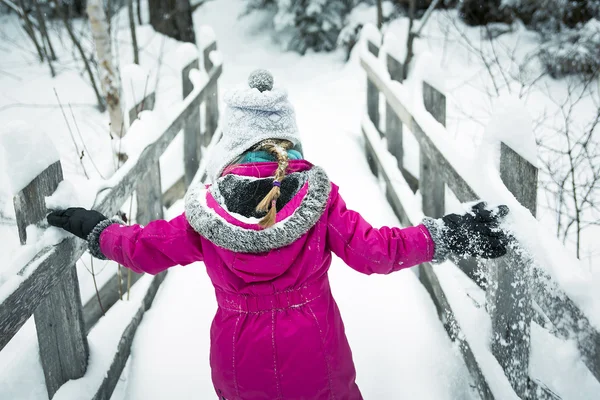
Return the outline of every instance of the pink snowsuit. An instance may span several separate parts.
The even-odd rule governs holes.
[[[364,274],[386,274],[432,260],[434,252],[434,244],[428,231],[423,225],[401,229],[388,227],[374,228],[356,212],[347,209],[336,185],[331,184],[322,170],[303,160],[290,161],[287,173],[299,182],[295,193],[278,212],[276,225],[263,230],[252,220],[228,211],[226,204],[229,184],[271,178],[277,166],[274,162],[247,164],[230,167],[214,185],[191,187],[186,197],[185,213],[170,221],[157,220],[144,227],[111,225],[100,235],[100,248],[105,255],[137,272],[158,273],[174,265],[203,261],[214,286],[219,307],[211,327],[211,364],[214,387],[220,399],[234,400],[285,399],[330,400],[357,400],[363,398],[355,382],[355,370],[339,309],[331,294],[328,277],[333,252],[352,268]]]

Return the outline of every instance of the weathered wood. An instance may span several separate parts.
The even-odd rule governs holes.
[[[368,164],[371,171],[375,176],[379,176],[379,164],[377,161],[377,156],[370,142],[366,137],[365,139],[365,154],[367,161]]]
[[[552,282],[549,276],[538,271],[536,271],[532,294],[534,300],[540,307],[548,318],[554,325],[563,337],[574,339],[582,356],[582,360],[597,380],[600,381],[600,332],[592,326],[589,320],[577,306],[562,290],[557,287],[556,283]]]
[[[167,189],[163,195],[163,204],[165,208],[169,208],[179,199],[183,198],[186,192],[186,188],[185,177],[183,176],[175,182],[171,187]]]
[[[424,215],[434,218],[439,218],[444,215],[445,201],[445,185],[441,175],[432,160],[428,156],[426,152],[421,151],[420,156],[420,172],[419,187],[422,198],[422,207]]]
[[[458,340],[460,349],[464,360],[479,394],[482,400],[491,400],[495,399],[483,373],[469,345],[461,331],[459,324],[457,323],[451,306],[446,297],[437,277],[430,264],[428,263],[420,265],[420,270],[419,279],[429,293],[447,332],[452,340]]]
[[[145,225],[151,221],[163,218],[163,212],[161,184],[160,164],[157,162],[152,164],[138,182],[136,189],[137,209],[136,218],[136,222],[140,224]]]
[[[207,146],[209,145],[213,136],[217,129],[219,120],[218,93],[218,85],[216,80],[210,84],[207,92],[205,104],[205,118],[206,120],[204,136],[204,145]],[[213,42],[203,50],[203,61],[206,72],[210,74],[213,70],[215,66],[210,58],[210,53],[217,50],[217,46],[216,42]]]
[[[16,289],[9,288],[7,284],[0,287],[0,298],[4,299],[0,304],[0,351],[33,313],[35,309],[59,281],[61,276],[66,273],[67,269],[79,259],[85,250],[85,242],[71,236],[55,246],[44,248],[18,274],[25,277]],[[182,113],[176,118],[172,122],[159,139],[144,150],[137,161],[113,188],[100,196],[99,203],[95,209],[106,215],[113,215],[117,212],[133,191],[137,180],[142,176],[149,166],[155,162],[166,149],[182,128],[185,120],[191,111],[200,104],[206,94],[206,87],[220,76],[222,69],[219,65],[209,76],[209,82],[188,105]]]
[[[195,113],[192,113],[187,121],[185,121],[184,134],[184,172],[186,188],[190,185],[199,165],[201,157],[201,130],[200,109],[199,106]],[[182,70],[182,93],[184,100],[193,90],[193,84],[189,76],[191,69],[200,69],[199,60],[195,59]]]
[[[119,284],[121,284],[121,293],[126,293],[127,289],[127,281],[119,279],[118,275],[115,273],[102,287],[99,291],[100,300],[106,313],[120,298],[119,289]],[[103,316],[103,312],[99,304],[96,295],[87,302],[83,308],[83,315],[86,334],[88,333],[99,320]],[[132,278],[131,282],[132,286],[144,275],[142,274],[132,273]]]
[[[63,384],[72,379],[79,379],[86,373],[89,354],[89,350],[83,318],[82,307],[76,267],[72,265],[67,268],[66,274],[60,276],[60,281],[48,295],[44,297],[34,313],[41,362],[44,373],[47,391],[50,399]]]
[[[490,260],[487,275],[486,308],[492,322],[491,350],[501,366],[516,393],[523,398],[527,397],[528,389],[527,381],[529,372],[530,334],[532,314],[531,299],[529,288],[531,283],[530,274],[530,265],[526,262],[514,262],[521,258],[515,254],[507,254],[509,255],[495,260]],[[509,253],[513,253],[513,249],[509,249]]]
[[[445,95],[424,81],[423,84],[423,100],[425,108],[435,119],[443,125],[446,126],[446,99]]]
[[[527,383],[529,364],[530,342],[530,333],[532,314],[531,296],[529,291],[532,283],[531,274],[532,260],[521,257],[519,252],[499,259],[490,261],[487,277],[488,278],[486,295],[488,312],[492,321],[493,334],[491,347],[494,355],[503,368],[516,393],[521,397],[525,397],[529,390]],[[535,216],[536,210],[537,182],[537,169],[530,164],[514,151],[502,143],[501,150],[500,173],[504,183],[519,202],[529,208]],[[509,249],[509,253],[514,253],[513,249]]]
[[[374,71],[368,63],[361,59],[361,64],[367,73],[370,80],[384,95],[388,103],[394,110],[396,114],[406,126],[409,126],[411,131],[419,143],[421,151],[427,154],[428,158],[435,161],[438,173],[442,175],[442,179],[455,194],[460,202],[467,202],[475,200],[479,198],[462,177],[456,171],[453,166],[449,163],[416,121],[395,93],[382,81],[377,72]]]
[[[538,176],[538,169],[505,144],[501,142],[500,173],[501,179],[510,192],[516,197],[520,204],[529,209],[532,215],[536,216],[537,200]]]
[[[83,322],[81,301],[76,270],[73,262],[67,264],[65,273],[56,277],[56,285],[41,296],[34,313],[39,346],[40,358],[45,377],[48,394],[50,398],[54,395],[60,386],[70,379],[80,378],[86,371],[89,352],[88,345]],[[14,198],[15,210],[20,239],[23,245],[26,241],[26,227],[33,223],[39,223],[47,214],[45,203],[45,198],[55,191],[63,177],[62,168],[60,162],[56,162],[47,168],[19,193]],[[13,315],[19,322],[26,318],[22,316]],[[42,293],[34,293],[35,297]]]
[[[386,119],[385,128],[386,126],[385,134],[387,142],[388,151],[396,158],[398,167],[400,170],[404,170],[403,157],[404,153],[403,144],[403,126],[402,122],[395,112],[392,106],[386,101],[386,110],[385,115]],[[387,57],[387,66],[391,79],[399,81],[402,81],[402,64],[388,54]]]
[[[132,342],[143,317],[144,312],[150,308],[160,285],[166,276],[167,270],[154,277],[152,282],[146,293],[141,306],[125,330],[119,343],[118,348],[110,367],[106,374],[104,379],[97,391],[92,400],[110,400],[113,392],[117,384],[128,359],[130,354]]]
[[[155,92],[152,92],[149,94],[129,111],[129,116],[130,126],[132,122],[138,118],[139,113],[146,110],[153,110],[154,108],[156,99]]]
[[[379,91],[377,87],[369,78],[367,75],[367,113],[376,128],[381,132],[380,127],[379,97],[380,97]],[[367,41],[368,45],[368,49],[373,55],[377,57],[379,53],[379,46],[375,44],[370,41]]]
[[[13,200],[16,217],[18,231],[21,244],[25,244],[27,239],[26,229],[29,225],[37,223],[43,220],[48,212],[44,200],[46,196],[50,196],[55,191],[58,186],[59,182],[63,180],[61,164],[57,161],[48,167],[24,188],[14,196]]]

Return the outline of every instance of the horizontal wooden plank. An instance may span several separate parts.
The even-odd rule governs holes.
[[[94,296],[83,306],[83,314],[85,330],[88,333],[103,315],[106,312],[120,299],[119,286],[119,278],[116,272],[102,287],[99,292],[100,301],[102,305],[101,308],[98,300],[98,296]],[[127,294],[127,275],[130,270],[124,270],[121,285],[121,291],[125,297]],[[132,273],[131,285],[133,286],[144,274]]]
[[[185,196],[186,190],[186,186],[185,177],[181,176],[171,187],[169,187],[163,195],[163,204],[165,208],[169,208],[177,201]]]
[[[0,289],[0,297],[5,299],[0,305],[0,351],[4,347],[33,313],[41,301],[59,281],[59,277],[65,273],[69,265],[73,265],[81,256],[86,249],[85,242],[70,236],[55,246],[43,249],[36,257],[25,266],[20,273],[25,279],[14,289],[4,285]],[[189,103],[181,113],[170,124],[163,134],[156,142],[145,149],[136,162],[121,178],[119,182],[100,196],[101,201],[93,208],[107,215],[115,215],[125,201],[129,198],[135,187],[137,179],[144,175],[148,167],[156,162],[182,128],[185,119],[199,107],[206,93],[206,88],[212,87],[222,72],[220,64],[211,71],[208,82],[197,93],[193,99],[186,99]]]
[[[458,340],[459,345],[463,358],[479,394],[483,400],[491,400],[495,399],[471,348],[461,332],[460,325],[456,320],[452,307],[448,301],[436,275],[429,262],[420,266],[420,278],[421,282],[429,293],[438,311],[438,314],[452,340]]]
[[[475,200],[481,198],[476,193],[456,171],[425,133],[421,127],[413,117],[397,95],[380,77],[366,60],[361,57],[361,64],[365,70],[369,79],[379,90],[385,97],[387,102],[396,113],[403,123],[408,126],[419,143],[421,150],[425,152],[430,160],[436,165],[436,170],[440,171],[443,175],[443,179],[461,202],[466,202]]]
[[[441,319],[444,323],[445,328],[452,340],[459,340],[459,346],[467,367],[477,387],[477,389],[482,399],[489,400],[493,400],[494,397],[469,345],[463,338],[459,326],[456,322],[452,308],[446,297],[437,277],[430,264],[426,263],[419,267],[419,278],[429,293]],[[412,220],[402,203],[400,196],[395,190],[385,164],[380,158],[381,147],[372,142],[372,138],[363,127],[363,133],[367,150],[372,158],[374,163],[378,165],[377,170],[386,183],[386,196],[398,218],[406,226],[413,225],[421,222]]]
[[[64,275],[81,256],[85,250],[85,242],[73,236],[66,239],[57,245],[43,249],[20,273],[21,276],[26,276],[25,280],[0,303],[0,350],[2,350],[10,340],[18,331],[44,299],[61,280]],[[3,290],[0,286],[0,296]]]

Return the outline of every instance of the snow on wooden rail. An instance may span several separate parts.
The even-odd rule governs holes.
[[[151,277],[134,276],[133,281],[144,282],[137,290],[134,303],[118,302],[117,290],[120,280],[115,276],[99,291],[105,311],[112,307],[107,315],[122,313],[129,316],[121,323],[122,327],[114,330],[94,326],[105,318],[95,298],[82,306],[75,264],[85,251],[85,242],[69,235],[56,245],[46,246],[21,267],[19,272],[0,287],[0,352],[33,313],[35,317],[42,365],[50,398],[71,398],[68,393],[95,399],[109,399],[116,385],[127,360],[134,335],[144,313],[150,306],[158,287],[165,277],[164,273]],[[201,142],[210,147],[219,140],[218,120],[217,83],[222,71],[222,63],[211,63],[209,53],[217,51],[214,39],[203,50],[200,56],[196,50],[183,70],[183,101],[172,109],[164,125],[153,127],[158,134],[155,141],[143,141],[139,153],[132,153],[122,167],[102,185],[93,208],[108,216],[115,215],[133,192],[137,193],[138,209],[137,222],[143,224],[162,216],[163,200],[158,163],[160,157],[180,131],[184,130],[184,144],[192,149],[184,152],[185,176],[181,178],[189,184],[197,173],[201,158]],[[27,226],[31,224],[43,225],[47,212],[44,198],[53,194],[62,179],[62,167],[58,160],[48,167],[14,197],[21,242],[26,243]],[[117,336],[108,341],[115,344],[113,355],[91,358],[88,337],[98,336],[99,332]],[[154,93],[150,93],[128,114],[134,122],[142,110],[152,109],[154,102]],[[202,102],[207,107],[205,130],[201,131],[200,106]],[[132,126],[128,135],[147,134],[144,126],[136,128]],[[199,72],[199,56],[204,58],[205,69]]]
[[[367,114],[362,124],[367,156],[372,171],[386,183],[386,196],[401,222],[407,225],[418,224],[424,216],[441,217],[445,212],[445,191],[446,185],[462,203],[482,199],[508,205],[511,210],[510,223],[518,242],[505,257],[487,263],[487,282],[477,285],[472,281],[475,263],[471,260],[454,260],[463,273],[456,274],[447,263],[436,268],[427,263],[419,268],[420,279],[430,293],[450,336],[459,342],[464,360],[483,399],[537,398],[560,399],[560,394],[552,390],[553,382],[545,382],[538,378],[539,360],[531,361],[532,324],[546,328],[551,325],[552,334],[575,342],[592,380],[600,381],[600,312],[600,295],[582,279],[573,279],[579,264],[549,232],[535,220],[537,188],[537,174],[535,149],[514,148],[507,142],[498,143],[499,167],[495,162],[498,156],[490,152],[472,161],[451,141],[445,128],[446,116],[445,96],[438,88],[442,87],[439,70],[436,74],[417,71],[424,79],[414,78],[415,73],[409,74],[409,81],[401,84],[404,65],[389,52],[380,51],[381,38],[372,33],[363,39],[360,57],[361,64],[367,75]],[[403,127],[407,127],[420,146],[420,171],[418,179],[404,168]],[[385,118],[380,117],[380,95],[385,99]],[[521,132],[526,139],[532,132]],[[414,193],[418,188],[420,199]],[[535,328],[536,338],[540,330]]]

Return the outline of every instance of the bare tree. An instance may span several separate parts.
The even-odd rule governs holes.
[[[124,136],[124,123],[123,112],[121,108],[120,95],[120,87],[119,78],[113,65],[111,47],[111,43],[106,16],[103,7],[102,0],[88,0],[87,10],[94,42],[98,59],[98,65],[101,78],[101,82],[109,112],[111,128],[111,132],[119,137]]]
[[[95,94],[98,103],[98,107],[101,112],[105,111],[105,105],[101,95],[100,94],[93,72],[91,68],[90,63],[85,54],[85,52],[79,40],[76,36],[70,23],[68,17],[64,11],[61,7],[58,0],[53,0],[56,9],[61,18],[66,29],[73,43],[77,49],[87,71],[90,82]]]
[[[490,86],[482,88],[490,102],[504,93],[509,93],[524,99],[533,94],[545,99],[555,106],[534,118],[533,128],[539,150],[540,172],[540,182],[546,202],[542,206],[554,213],[556,220],[556,235],[564,242],[573,243],[577,257],[582,257],[582,236],[588,227],[600,225],[600,137],[600,88],[595,88],[597,78],[568,77],[562,80],[566,87],[566,92],[557,97],[556,87],[553,91],[547,84],[550,78],[545,70],[536,65],[536,54],[531,54],[527,57],[518,56],[519,41],[502,42],[495,39],[506,31],[493,32],[487,25],[480,28],[480,41],[473,41],[466,33],[463,25],[450,16],[444,33],[448,36],[458,35],[459,42],[480,62],[489,78]],[[464,117],[472,119],[472,110],[463,110]],[[585,111],[591,108],[593,112]]]

